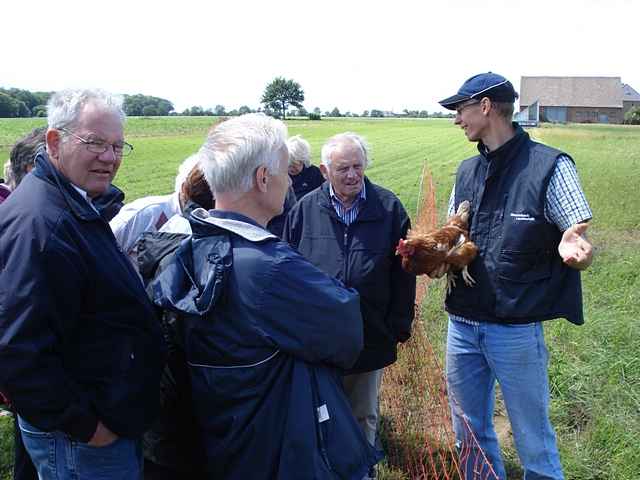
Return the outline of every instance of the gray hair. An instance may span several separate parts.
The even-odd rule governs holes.
[[[289,165],[292,165],[296,162],[301,162],[305,167],[309,167],[311,163],[310,154],[310,145],[300,134],[292,137],[287,140],[287,146],[289,154]]]
[[[364,170],[370,165],[369,153],[370,149],[365,139],[361,136],[353,132],[346,132],[344,133],[338,134],[328,139],[323,146],[321,152],[321,160],[323,165],[328,168],[331,162],[331,156],[335,150],[345,143],[351,143],[361,150],[364,161]]]
[[[182,189],[182,186],[191,171],[198,165],[200,158],[199,154],[195,154],[190,156],[182,162],[178,168],[178,173],[175,179],[175,190],[173,191],[180,193]]]
[[[95,103],[119,116],[120,120],[124,123],[125,115],[123,108],[123,98],[100,89],[66,89],[53,94],[47,104],[47,116],[49,128],[56,129],[68,128],[74,126],[77,122],[83,107],[88,104]]]
[[[232,118],[215,126],[210,132],[200,151],[200,165],[213,194],[228,192],[246,193],[253,187],[255,170],[261,166],[265,166],[270,174],[278,174],[279,158],[275,153],[282,148],[286,148],[287,129],[284,123],[260,113],[253,113]]]

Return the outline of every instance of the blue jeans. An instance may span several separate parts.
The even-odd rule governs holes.
[[[446,362],[448,389],[457,444],[461,452],[461,461],[468,480],[474,478],[473,471],[480,471],[484,460],[471,440],[468,425],[495,472],[501,480],[506,478],[505,471],[493,423],[496,379],[500,385],[508,415],[511,423],[514,443],[524,470],[524,480],[553,479],[564,479],[554,431],[549,419],[548,351],[545,345],[543,329],[540,322],[521,325],[482,323],[475,325],[449,320]]]
[[[61,431],[45,432],[40,430],[19,417],[18,421],[25,447],[35,465],[40,480],[141,480],[143,469],[142,451],[140,442],[124,438],[120,438],[108,446],[102,447],[94,447],[82,442],[75,441]]]

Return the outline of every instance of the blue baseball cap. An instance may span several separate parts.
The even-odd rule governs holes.
[[[449,110],[455,110],[457,105],[462,102],[475,98],[479,99],[486,97],[498,102],[514,102],[518,95],[513,86],[507,79],[500,75],[490,72],[476,75],[466,80],[456,94],[443,100],[439,101],[440,105]]]

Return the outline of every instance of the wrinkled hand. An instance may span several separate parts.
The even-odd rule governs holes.
[[[104,447],[110,445],[118,439],[118,436],[108,429],[102,422],[98,422],[96,430],[93,436],[88,443],[90,445],[96,447]]]
[[[565,264],[572,268],[579,270],[583,270],[589,267],[592,262],[593,254],[592,246],[583,235],[588,227],[588,223],[575,224],[565,231],[558,247],[558,251]]]
[[[435,279],[440,278],[447,273],[450,269],[450,265],[445,263],[441,263],[440,265],[433,270],[427,274],[430,278]]]

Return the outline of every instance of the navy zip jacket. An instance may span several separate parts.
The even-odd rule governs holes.
[[[304,197],[293,207],[285,223],[284,239],[299,250],[301,254],[320,269],[358,291],[364,326],[364,350],[353,367],[347,373],[358,373],[380,369],[396,361],[396,342],[406,341],[410,336],[413,317],[416,288],[416,278],[402,269],[400,256],[395,255],[395,249],[400,238],[405,238],[411,222],[398,198],[391,192],[365,179],[366,199],[355,220],[348,227],[339,219],[329,197],[329,183],[325,182],[322,186]]]
[[[43,431],[63,431],[75,439],[86,442],[91,438],[99,420],[119,436],[138,438],[156,416],[159,393],[159,380],[163,358],[161,334],[150,302],[136,273],[118,247],[107,222],[53,166],[43,151],[36,156],[36,168],[0,208],[0,380],[0,390],[6,393],[20,415]]]
[[[280,479],[362,479],[380,456],[368,443],[354,417],[343,391],[339,370],[352,366],[362,347],[362,326],[357,293],[321,272],[283,242],[248,218],[236,213],[198,209],[190,215],[193,236],[183,242],[148,287],[156,305],[179,314],[184,330],[185,354],[189,366],[195,413],[203,436],[208,472],[211,478],[267,480]]]

